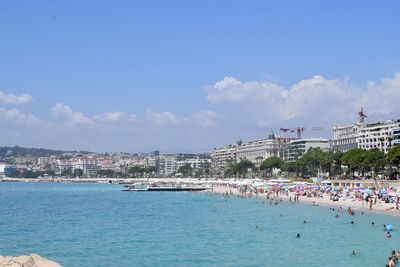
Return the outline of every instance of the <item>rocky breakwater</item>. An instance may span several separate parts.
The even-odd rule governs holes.
[[[20,256],[16,257],[12,256],[0,256],[0,267],[61,267],[61,265],[57,263],[42,257],[36,254],[32,254],[29,256]]]

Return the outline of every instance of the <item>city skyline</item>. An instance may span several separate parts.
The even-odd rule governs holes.
[[[357,112],[363,106],[370,121],[381,121],[400,118],[400,67],[400,57],[396,49],[400,44],[397,26],[400,20],[396,13],[400,4],[389,0],[384,6],[367,0],[363,5],[341,1],[333,3],[310,1],[299,3],[293,1],[244,3],[224,1],[186,4],[182,2],[154,3],[135,3],[121,0],[118,4],[90,2],[53,3],[49,2],[19,4],[10,1],[0,3],[0,31],[7,42],[0,42],[1,71],[0,88],[0,145],[106,152],[147,152],[157,149],[164,152],[202,152],[234,142],[240,137],[245,140],[265,137],[271,129],[278,135],[281,127],[325,127],[323,132],[304,131],[304,136],[332,138],[332,123],[350,124],[358,120]]]

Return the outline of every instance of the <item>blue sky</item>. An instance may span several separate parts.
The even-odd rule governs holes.
[[[323,126],[328,130],[316,133],[307,130],[304,135],[331,137],[330,127],[335,123],[351,123],[357,119],[357,110],[363,105],[372,120],[399,119],[400,65],[399,1],[221,1],[0,1],[0,127],[0,145],[14,145],[99,151],[113,151],[144,152],[159,148],[163,152],[204,151],[233,142],[240,136],[245,140],[264,137],[271,128],[279,135],[279,127]]]

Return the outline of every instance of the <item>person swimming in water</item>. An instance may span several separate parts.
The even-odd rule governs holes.
[[[300,238],[300,234],[298,233],[297,232],[296,238]]]
[[[356,251],[354,249],[352,252],[352,256],[356,256]]]
[[[389,232],[387,232],[386,235],[387,238],[391,238],[391,233]]]

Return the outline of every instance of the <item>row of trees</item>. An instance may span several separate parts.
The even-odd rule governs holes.
[[[122,169],[122,171],[117,171],[109,169],[98,170],[95,177],[106,178],[127,178],[150,177],[158,177],[160,174],[160,166],[151,166],[145,167],[138,165],[136,165],[129,168]],[[211,171],[210,166],[198,169],[193,169],[189,163],[180,167],[172,176],[191,177],[202,177],[205,175],[210,175]],[[84,177],[84,172],[80,169],[74,169],[73,171],[70,169],[66,169],[61,172],[61,176],[70,177]],[[33,178],[43,175],[39,172],[37,176],[36,174]],[[29,176],[30,179],[33,176]],[[54,172],[51,174],[54,175]]]
[[[24,172],[20,172],[16,171],[15,172],[10,174],[9,176],[13,178],[35,178],[47,176],[51,176],[55,175],[55,172],[50,170],[51,171],[36,171],[28,170]]]
[[[251,161],[247,160],[242,160],[232,165],[225,170],[224,175],[227,177],[234,177],[232,176],[238,177],[242,177],[249,173],[249,170],[254,171],[255,166],[254,165]]]
[[[143,167],[139,165],[135,165],[129,169],[128,173],[134,177],[142,177],[146,174],[153,174],[153,175],[159,171],[159,167],[157,166],[153,166]]]
[[[284,162],[280,157],[272,157],[265,159],[258,168],[251,162],[247,160],[243,160],[228,167],[223,174],[227,177],[242,177],[248,175],[259,175],[263,177],[267,176],[272,177],[274,169],[279,169],[290,176],[301,177],[308,177],[321,175],[338,176],[342,176],[346,175],[351,176],[357,175],[361,177],[382,175],[386,177],[395,178],[399,169],[400,161],[400,146],[396,146],[385,155],[382,151],[376,149],[372,150],[354,149],[348,151],[344,153],[340,152],[325,152],[318,148],[312,148],[305,153],[301,158],[293,162]]]

